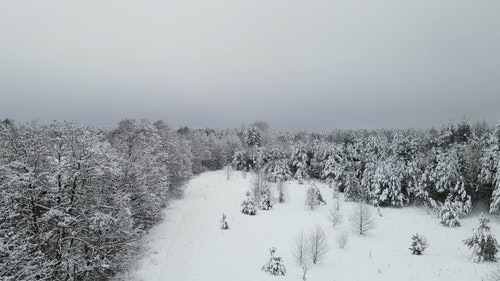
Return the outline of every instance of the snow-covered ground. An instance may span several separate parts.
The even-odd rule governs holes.
[[[422,208],[411,207],[399,208],[381,208],[381,216],[376,215],[376,227],[363,236],[356,235],[351,229],[347,217],[354,203],[341,202],[340,209],[344,216],[342,224],[332,228],[327,218],[329,211],[334,205],[331,191],[326,185],[317,184],[328,204],[311,210],[304,204],[306,190],[309,184],[300,185],[296,182],[286,182],[287,202],[280,204],[276,203],[274,209],[269,211],[260,210],[255,217],[240,213],[240,204],[246,198],[245,194],[250,188],[253,177],[250,173],[245,178],[241,172],[232,171],[229,182],[224,171],[205,173],[191,180],[185,191],[185,198],[170,203],[164,222],[151,230],[144,240],[147,246],[147,251],[135,270],[128,274],[128,280],[172,280],[181,281],[240,280],[301,280],[302,270],[295,260],[293,253],[294,240],[303,230],[305,235],[318,225],[324,228],[331,248],[323,262],[314,266],[307,274],[307,280],[450,280],[478,280],[497,267],[498,263],[474,263],[471,258],[471,252],[462,242],[477,225],[478,211],[461,220],[462,226],[455,228],[448,228],[441,225],[435,215]],[[270,275],[260,269],[269,260],[269,247],[277,247],[277,256],[284,258],[287,274],[281,277]],[[411,236],[416,233],[423,234],[430,244],[423,256],[412,256],[409,249]],[[341,229],[349,230],[349,241],[344,249],[339,249],[335,239]],[[490,218],[492,230],[496,238],[500,239],[500,225],[498,219]],[[223,211],[227,216],[230,230],[220,230],[219,224]]]

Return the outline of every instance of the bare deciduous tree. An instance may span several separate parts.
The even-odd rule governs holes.
[[[341,214],[338,210],[332,209],[329,211],[328,218],[328,219],[333,228],[334,227],[342,222],[343,217],[342,216],[342,212]]]
[[[294,249],[294,253],[293,253],[298,263],[302,265],[308,258],[308,253],[307,249],[309,248],[308,244],[309,242],[304,235],[302,231],[299,236],[297,236],[295,240]]]
[[[306,277],[307,273],[312,267],[313,264],[312,261],[309,249],[310,249],[310,240],[305,237],[302,231],[299,236],[297,236],[295,240],[294,251],[294,255],[298,264],[301,266],[302,272],[302,281],[306,281]]]
[[[323,260],[325,255],[330,249],[329,244],[328,246],[327,238],[325,234],[323,229],[319,226],[316,226],[316,227],[312,232],[309,237],[309,251],[311,258],[312,262],[315,264]]]
[[[353,230],[362,235],[376,226],[375,221],[371,207],[364,204],[361,199],[359,202],[353,209],[349,216],[349,219]]]

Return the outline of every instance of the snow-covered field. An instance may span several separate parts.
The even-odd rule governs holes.
[[[245,194],[250,188],[253,175],[248,173],[245,179],[241,172],[232,171],[229,182],[224,171],[205,173],[191,180],[185,191],[185,198],[170,203],[164,222],[151,230],[144,240],[147,249],[142,260],[138,261],[137,268],[128,274],[127,280],[172,280],[181,281],[240,280],[302,280],[302,269],[296,262],[293,254],[294,240],[303,230],[305,235],[318,225],[324,228],[331,249],[323,262],[314,266],[307,274],[307,280],[450,280],[478,280],[497,267],[498,263],[474,263],[471,258],[471,252],[462,242],[477,225],[478,211],[461,220],[462,226],[455,228],[448,228],[441,225],[435,215],[422,208],[411,207],[399,208],[381,208],[381,216],[376,215],[376,227],[363,236],[356,235],[351,229],[347,217],[354,203],[341,202],[340,209],[344,216],[342,224],[332,228],[327,218],[329,211],[334,205],[331,191],[326,185],[317,184],[328,203],[311,211],[304,203],[308,183],[300,185],[296,182],[286,182],[287,202],[280,204],[276,203],[273,210],[267,211],[260,210],[255,217],[240,213],[240,204],[246,198]],[[260,269],[269,260],[269,247],[277,247],[276,254],[284,259],[287,273],[284,277],[273,276]],[[423,256],[412,256],[409,249],[411,236],[416,233],[423,234],[430,244]],[[349,241],[344,249],[339,249],[335,238],[342,229],[349,231]],[[500,225],[498,219],[490,217],[492,230],[496,238],[500,239]],[[221,230],[219,224],[223,211],[227,216],[230,230]]]

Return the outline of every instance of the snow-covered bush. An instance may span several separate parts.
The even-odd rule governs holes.
[[[258,208],[262,210],[269,210],[273,208],[273,203],[272,199],[268,196],[263,196],[265,197],[261,197],[258,206]]]
[[[490,261],[496,261],[496,255],[499,249],[499,246],[496,240],[493,236],[490,231],[489,223],[489,219],[487,218],[481,213],[479,220],[479,226],[474,232],[472,236],[463,241],[468,247],[473,249],[474,260],[475,262]]]
[[[452,202],[448,200],[446,200],[444,204],[441,207],[438,214],[442,224],[449,227],[453,227],[460,226],[459,213],[456,206],[457,202]]]
[[[248,215],[256,215],[257,211],[254,204],[251,200],[246,200],[242,202],[242,208],[241,212]]]
[[[426,238],[424,236],[417,233],[418,234],[414,234],[411,239],[412,239],[411,247],[408,249],[411,250],[413,255],[422,255],[424,251],[427,247],[428,246]]]
[[[222,218],[220,222],[221,229],[229,229],[229,226],[226,220],[226,216],[223,212]]]
[[[270,250],[270,257],[269,261],[261,268],[265,271],[268,272],[273,275],[285,275],[286,273],[286,269],[282,258],[280,257],[275,257],[276,248],[272,247]]]
[[[321,204],[326,204],[326,202],[323,198],[320,191],[316,186],[312,185],[307,191],[306,196],[306,205],[313,209]]]
[[[336,241],[338,245],[339,248],[342,249],[344,248],[348,241],[348,235],[347,231],[343,230],[342,230],[337,234],[336,239]]]

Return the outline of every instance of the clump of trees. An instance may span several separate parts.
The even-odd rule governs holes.
[[[17,124],[9,119],[0,122],[0,236],[2,241],[0,248],[1,280],[108,280],[116,273],[125,269],[133,262],[138,249],[137,240],[162,218],[163,210],[170,199],[182,196],[182,186],[192,175],[207,170],[218,169],[230,160],[235,151],[240,150],[243,144],[236,130],[192,130],[184,127],[176,131],[161,121],[152,123],[146,120],[137,121],[129,119],[121,121],[116,128],[106,129],[84,126],[71,122],[53,122],[47,125],[34,122]]]
[[[499,213],[500,206],[500,123],[493,129],[483,123],[471,124],[466,118],[457,122],[451,121],[443,125],[441,129],[418,130],[337,130],[325,133],[309,133],[302,131],[269,131],[266,143],[255,141],[248,141],[242,149],[233,156],[233,166],[238,169],[254,169],[264,173],[271,182],[295,179],[301,183],[311,180],[323,180],[331,183],[342,193],[345,200],[356,201],[363,200],[377,206],[404,206],[412,204],[426,205],[436,210],[443,224],[449,226],[458,226],[463,215],[471,211],[475,202],[479,201],[488,202],[490,213]],[[244,128],[242,135],[254,135],[248,132]]]
[[[304,236],[304,232],[297,236],[294,242],[294,246],[293,253],[297,262],[301,267],[303,271],[303,280],[306,280],[307,272],[311,269],[314,264],[321,262],[325,258],[326,254],[330,249],[327,239],[326,235],[323,230],[320,226],[316,226],[311,232],[308,236]]]

